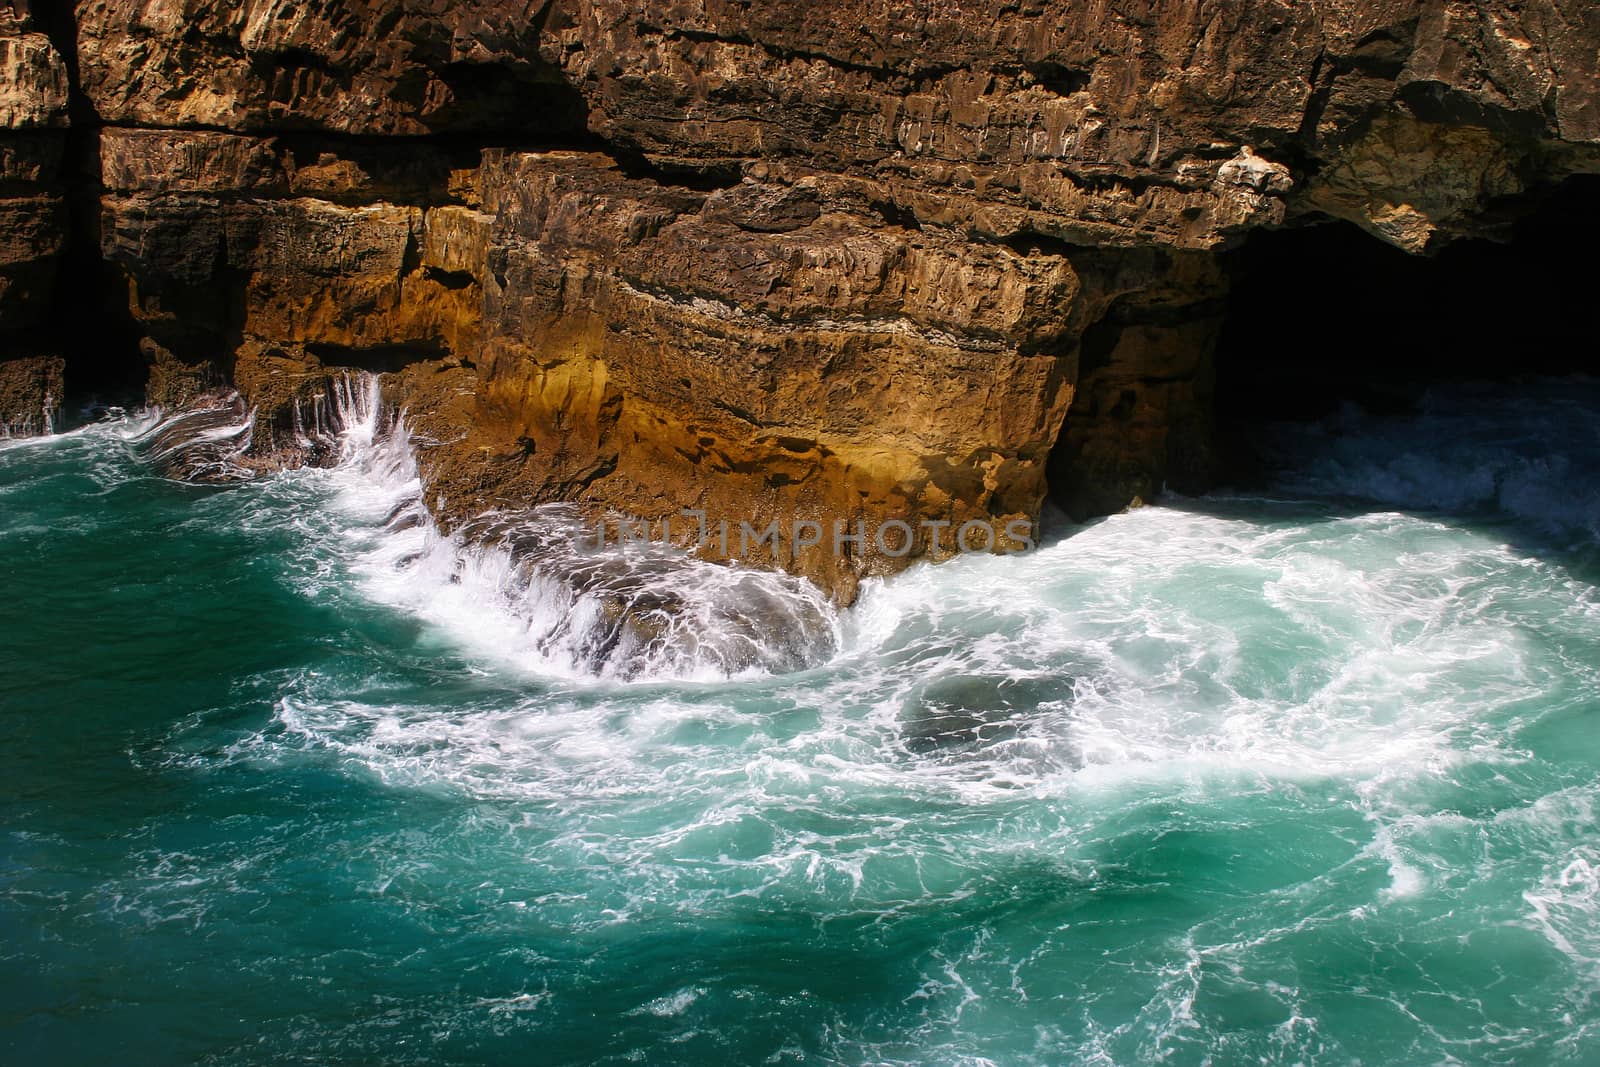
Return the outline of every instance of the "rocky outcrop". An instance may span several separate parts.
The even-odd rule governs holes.
[[[48,432],[63,395],[62,358],[39,335],[50,305],[58,262],[67,238],[60,172],[68,114],[68,80],[64,61],[24,4],[0,7],[0,437]]]
[[[64,376],[64,360],[58,356],[41,356],[35,355],[0,360],[0,415],[0,440],[16,437],[29,437],[49,432],[53,426],[65,391]]]
[[[155,402],[177,406],[231,383],[257,411],[251,451],[259,463],[314,462],[328,376],[341,368],[378,369],[416,428],[431,506],[446,520],[561,499],[690,531],[684,508],[717,525],[814,522],[826,533],[815,546],[709,537],[699,550],[804,573],[847,600],[859,579],[951,550],[938,531],[979,519],[999,530],[1035,521],[1047,489],[1080,516],[1115,509],[1167,486],[1199,489],[1211,478],[1212,357],[1228,278],[1219,254],[1255,229],[1342,218],[1411,253],[1497,230],[1564,177],[1600,168],[1600,21],[1587,6],[1560,1],[1018,5],[982,0],[928,9],[878,3],[565,0],[440,2],[95,0],[75,5],[69,56],[15,17],[0,105],[12,123],[5,164],[13,200],[0,202],[0,322],[27,322],[5,279],[44,278],[64,239],[39,130],[64,122],[71,70],[97,163],[97,254],[115,269]],[[909,553],[847,536],[893,518],[913,529]]]

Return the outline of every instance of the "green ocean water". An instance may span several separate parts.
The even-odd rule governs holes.
[[[158,478],[132,419],[0,449],[0,1059],[15,1064],[1142,1064],[1600,1063],[1600,385],[1560,382],[1439,391],[1423,416],[1382,419],[1355,413],[1281,437],[1288,472],[1272,494],[1173,501],[1073,530],[1026,557],[962,559],[871,586],[853,610],[833,615],[789,582],[695,576],[692,625],[620,667],[591,641],[593,605],[538,584],[510,553],[468,550],[394,517],[416,490],[401,441],[351,440],[345,464],[218,490]],[[719,627],[754,596],[803,631],[756,635],[810,665],[778,672],[766,646],[731,667]]]

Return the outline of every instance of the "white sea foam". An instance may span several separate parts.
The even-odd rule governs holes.
[[[388,423],[380,415],[375,383],[339,394],[329,422],[341,429],[336,505],[361,524],[350,532],[358,550],[354,567],[368,595],[426,619],[476,654],[550,676],[612,680],[712,680],[798,670],[825,661],[838,642],[838,616],[821,592],[799,578],[702,561],[670,547],[641,544],[589,547],[576,511],[560,504],[517,514],[489,513],[445,535],[427,513],[404,419]]]
[[[160,418],[134,441],[136,447],[156,469],[166,476],[189,482],[234,482],[251,479],[256,472],[242,461],[251,444],[255,417],[236,394],[218,395],[201,405]]]
[[[1600,380],[1578,379],[1519,385],[1468,385],[1435,389],[1426,396],[1420,415],[1377,417],[1352,406],[1320,425],[1283,427],[1272,452],[1282,469],[1281,488],[1298,493],[1353,497],[1404,506],[1459,512],[1489,512],[1516,517],[1552,532],[1600,539],[1600,493],[1595,493],[1594,471],[1600,468],[1600,426],[1592,415],[1600,404]],[[1303,462],[1308,453],[1317,455],[1314,463]]]
[[[1431,784],[1470,764],[1512,764],[1523,758],[1500,713],[1573,668],[1552,658],[1530,619],[1561,640],[1596,630],[1594,607],[1558,565],[1528,558],[1489,535],[1393,510],[1343,515],[1291,510],[1275,521],[1208,506],[1152,507],[1114,517],[1023,557],[967,557],[866,584],[858,606],[839,617],[804,583],[640,548],[581,558],[562,545],[560,508],[516,518],[492,516],[466,532],[443,536],[427,518],[404,426],[381,418],[371,385],[341,402],[343,465],[328,475],[342,527],[331,538],[366,595],[418,617],[494,672],[510,669],[543,682],[536,696],[449,710],[339,693],[336,680],[303,679],[281,698],[274,729],[246,747],[252,759],[284,743],[299,752],[327,748],[384,779],[562,804],[673,792],[719,799],[684,823],[684,840],[732,833],[733,815],[832,795],[894,795],[981,808],[1028,798],[1058,806],[1156,794],[1203,796],[1332,780],[1342,783],[1374,829],[1369,854],[1390,869],[1390,899],[1427,892],[1431,879],[1399,827]],[[764,854],[769,876],[872,881],[860,865],[798,841]]]
[[[841,617],[804,583],[635,546],[583,557],[562,540],[567,511],[491,517],[447,537],[428,519],[404,421],[384,418],[371,382],[338,400],[340,467],[318,475],[332,488],[334,525],[316,534],[367,596],[419,618],[499,678],[506,669],[540,683],[533,695],[438,706],[346,691],[340,679],[303,676],[279,698],[272,727],[233,746],[236,759],[332,759],[391,787],[447,790],[554,806],[572,825],[549,845],[635,872],[611,912],[628,915],[656,893],[689,906],[707,893],[836,891],[892,909],[903,892],[900,864],[928,865],[927,841],[902,854],[892,821],[862,798],[897,797],[939,809],[1006,810],[1021,802],[1039,805],[1029,846],[1073,857],[1085,838],[1070,812],[1169,795],[1193,800],[1334,781],[1373,828],[1362,854],[1389,871],[1377,903],[1397,903],[1435,891],[1434,861],[1411,821],[1432,784],[1470,765],[1512,765],[1523,757],[1499,714],[1569,667],[1551,660],[1528,618],[1560,636],[1594,632],[1597,619],[1560,566],[1528,558],[1496,539],[1432,517],[1387,510],[1346,515],[1291,510],[1272,522],[1211,506],[1152,507],[1109,518],[1023,557],[967,557],[866,584],[859,605]],[[956,871],[1015,844],[984,831],[948,833]],[[796,833],[775,812],[843,810],[836,836]],[[722,889],[688,883],[681,860],[722,855]],[[640,798],[675,806],[672,827],[640,836],[628,828],[660,819]],[[929,893],[950,876],[922,873]]]
[[[466,653],[471,670],[440,669],[440,694],[333,667],[274,679],[271,722],[189,759],[316,765],[393,792],[467,797],[468,840],[506,850],[504,881],[519,893],[553,869],[572,877],[509,902],[549,926],[599,936],[652,920],[701,923],[797,913],[915,934],[920,916],[950,914],[947,936],[916,951],[915,964],[882,976],[911,1023],[891,1041],[846,1019],[830,1037],[836,1058],[891,1062],[980,1062],[979,1050],[1030,1025],[1039,1063],[1199,1058],[1214,1038],[1231,1058],[1356,1060],[1351,1034],[1322,1018],[1312,935],[1389,952],[1360,975],[1413,967],[1412,946],[1447,954],[1480,934],[1522,937],[1508,967],[1538,951],[1564,963],[1578,1013],[1600,986],[1600,857],[1594,851],[1596,783],[1539,780],[1585,772],[1544,766],[1530,752],[1550,716],[1588,714],[1600,677],[1590,651],[1600,637],[1600,602],[1581,571],[1511,538],[1503,522],[1457,522],[1450,509],[1539,509],[1538,525],[1573,533],[1560,508],[1504,474],[1522,460],[1493,459],[1498,475],[1453,498],[1441,493],[1456,457],[1391,461],[1433,447],[1385,425],[1391,457],[1335,458],[1303,473],[1307,493],[1342,498],[1330,506],[1217,499],[1144,508],[1091,525],[1024,557],[966,557],[867,584],[856,608],[836,616],[804,584],[642,549],[579,558],[560,545],[565,511],[494,517],[447,537],[428,521],[404,425],[380,417],[374,392],[343,401],[340,468],[308,475],[333,501],[304,532],[317,590],[352,575],[361,595],[423,621],[434,638]],[[1465,1060],[1533,1047],[1538,1035],[1500,1029],[1488,994],[1469,989],[1445,1007],[1482,1034],[1451,1046],[1424,1006],[1378,988],[1367,1006]],[[1053,985],[1063,960],[1129,914],[1153,923],[1152,944],[1106,951],[1107,989]],[[638,1021],[694,1019],[724,992],[679,976],[631,999]],[[1136,905],[1183,876],[1172,905],[1208,912],[1189,928],[1161,934],[1157,908]],[[1260,1025],[1219,1035],[1207,1030],[1233,1000]],[[1248,848],[1269,838],[1282,853],[1259,889]],[[797,649],[779,643],[781,619],[823,620]],[[653,625],[630,634],[610,624],[630,611]],[[1082,910],[1050,911],[1067,896]]]
[[[969,558],[871,585],[845,627],[841,650],[824,673],[765,678],[658,699],[584,686],[580,664],[529,617],[540,610],[504,549],[475,552],[424,527],[355,543],[365,589],[415,612],[478,653],[532,666],[564,687],[525,702],[440,714],[429,707],[327,699],[323,683],[306,684],[279,705],[289,731],[417,782],[434,779],[473,791],[551,799],[663,788],[667,763],[760,805],[832,788],[890,792],[983,805],[1027,794],[1042,799],[1167,789],[1234,790],[1243,782],[1339,779],[1357,784],[1379,821],[1405,811],[1405,780],[1443,774],[1465,761],[1519,759],[1500,733],[1480,731],[1484,719],[1540,682],[1520,625],[1492,610],[1497,587],[1549,584],[1554,576],[1488,540],[1384,521],[1401,538],[1435,538],[1427,553],[1374,555],[1367,569],[1326,573],[1328,543],[1349,539],[1372,524],[1338,519],[1332,528],[1253,528],[1252,523],[1175,509],[1147,509],[1105,522],[1024,559]],[[1450,611],[1462,574],[1481,584],[1470,610]],[[1396,860],[1396,892],[1417,887],[1403,858]],[[732,749],[703,740],[719,734],[738,741]]]
[[[163,413],[157,408],[142,408],[132,412],[119,408],[111,408],[105,410],[97,420],[85,422],[70,429],[28,437],[0,437],[0,451],[62,447],[70,447],[83,441],[130,441],[142,436],[160,422]]]

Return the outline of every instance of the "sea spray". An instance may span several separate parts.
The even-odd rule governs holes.
[[[546,550],[537,524],[470,564],[425,519],[402,425],[384,416],[335,468],[299,470],[217,492],[154,483],[123,427],[0,451],[0,540],[26,620],[4,629],[5,723],[1,911],[11,962],[9,1037],[17,1048],[66,1047],[87,1061],[527,1062],[817,1062],[910,1064],[1587,1062],[1600,1035],[1600,946],[1593,935],[1600,831],[1600,602],[1587,556],[1567,549],[1575,534],[1487,503],[1464,514],[1392,495],[1378,502],[1313,438],[1284,477],[1343,479],[1335,490],[1171,501],[1079,528],[1027,556],[968,556],[867,584],[823,661],[802,671],[686,681],[640,672],[630,684],[533,643],[517,553]],[[1539,405],[1503,404],[1475,432],[1528,455],[1543,431]],[[1428,458],[1431,430],[1384,423],[1388,455]],[[1571,465],[1570,491],[1593,494],[1593,468]]]
[[[229,483],[251,479],[258,473],[246,460],[254,427],[254,416],[235,393],[206,397],[204,403],[159,419],[137,441],[137,446],[152,466],[165,477],[192,483]]]
[[[1600,468],[1600,379],[1574,378],[1521,384],[1485,383],[1436,388],[1424,396],[1417,414],[1377,416],[1351,404],[1319,423],[1279,425],[1265,436],[1263,451],[1280,492],[1322,498],[1378,501],[1405,508],[1512,517],[1542,532],[1580,543],[1600,540],[1600,498],[1594,475]]]
[[[526,668],[571,677],[598,677],[616,680],[716,679],[800,670],[824,662],[837,647],[840,619],[821,591],[799,578],[700,560],[668,545],[633,543],[594,548],[584,540],[584,523],[571,505],[546,505],[518,513],[487,512],[444,534],[427,511],[404,417],[384,418],[373,377],[347,384],[335,392],[331,424],[339,427],[338,505],[376,526],[356,565],[368,593],[447,628],[467,645]]]
[[[443,533],[427,508],[404,414],[384,407],[379,376],[352,372],[336,376],[292,405],[293,451],[279,460],[326,459],[337,493],[335,505],[363,522],[364,549],[352,563],[370,594],[453,631],[464,644],[530,669],[576,677],[715,680],[755,673],[786,673],[823,663],[837,647],[840,620],[828,599],[803,579],[699,560],[669,545],[638,543],[591,547],[574,507],[562,505],[486,513]],[[209,395],[194,407],[155,420],[135,438],[137,451],[163,476],[196,483],[239,482],[256,477],[268,458],[251,455],[255,418],[236,393]]]

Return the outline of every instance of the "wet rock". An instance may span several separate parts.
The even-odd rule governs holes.
[[[801,670],[821,663],[836,649],[835,619],[815,591],[790,578],[733,569],[650,543],[601,542],[577,509],[561,505],[479,517],[455,531],[462,564],[503,553],[508,566],[494,565],[508,609],[527,618],[542,655],[590,673],[623,680],[691,674],[728,677],[749,671],[770,674]]]
[[[171,479],[199,484],[228,484],[252,479],[257,473],[244,457],[250,442],[251,416],[238,394],[228,393],[197,398],[196,406],[161,421],[138,440],[137,447],[158,474]]]
[[[200,5],[106,2],[78,5],[47,34],[22,3],[0,24],[0,345],[84,307],[53,288],[71,239],[81,260],[102,256],[119,291],[94,295],[126,317],[155,402],[179,406],[220,385],[238,388],[252,412],[251,462],[323,462],[301,432],[324,382],[350,371],[383,372],[385,402],[408,410],[430,505],[449,528],[483,511],[565,501],[661,523],[693,508],[714,533],[697,551],[803,574],[846,602],[862,579],[950,553],[931,524],[1031,525],[1048,488],[1075,514],[1105,513],[1163,488],[1202,489],[1212,478],[1211,355],[1225,279],[1217,255],[1254,229],[1337,216],[1413,253],[1501,227],[1508,207],[1573,174],[1600,172],[1600,29],[1581,8],[1559,2],[1250,4],[1017,5],[991,0],[914,12],[828,0],[686,4],[585,0]],[[97,116],[72,155],[88,167],[71,204],[59,174],[68,114]],[[799,520],[821,526],[818,546],[738,536]],[[909,553],[886,552],[870,534],[891,519],[913,526]],[[70,100],[63,46],[70,36],[80,97]]]
[[[0,439],[30,437],[51,432],[55,424],[64,394],[64,360],[58,356],[39,356],[8,358],[0,353]]]
[[[1026,735],[1043,706],[1071,700],[1071,680],[1067,678],[1019,678],[978,675],[967,675],[933,679],[914,692],[900,718],[901,737],[908,751],[921,756],[974,754],[994,744],[1015,740]]]

